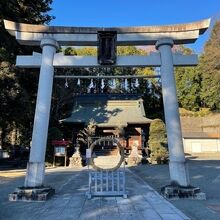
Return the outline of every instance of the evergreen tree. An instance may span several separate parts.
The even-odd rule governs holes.
[[[156,161],[159,163],[162,161],[167,161],[168,157],[167,143],[166,130],[164,122],[160,119],[156,119],[152,121],[150,125],[149,135],[149,139],[148,143],[150,152],[151,162]]]
[[[1,55],[0,55],[3,60],[7,59],[7,61],[15,62],[15,56],[20,53],[25,52],[25,47],[27,51],[27,47],[21,46],[17,43],[14,37],[10,36],[4,28],[3,19],[10,20],[16,22],[34,24],[41,24],[48,23],[54,17],[47,14],[51,9],[50,6],[53,0],[31,0],[33,1],[25,0],[6,0],[8,1],[1,0],[0,5],[0,51]],[[2,57],[2,52],[4,52],[4,57]],[[29,51],[33,51],[31,49],[29,46]]]
[[[188,110],[195,110],[193,111],[199,110],[199,108],[201,104],[200,94],[201,90],[201,76],[199,73],[197,68],[189,67],[178,67],[180,68],[176,68],[175,73],[176,82],[177,90],[177,94],[178,98],[179,106],[184,108]]]
[[[220,92],[219,94],[220,88],[220,21],[217,21],[214,26],[211,35],[210,39],[207,42],[205,46],[203,55],[201,57],[199,67],[202,77],[202,88],[201,97],[203,102],[205,106],[210,108],[213,110],[219,110],[220,108]]]
[[[3,19],[11,20],[16,22],[20,22],[34,24],[42,24],[47,23],[54,17],[47,14],[49,13],[52,0],[9,0],[5,1],[1,0],[0,3],[0,82],[1,88],[0,103],[4,103],[1,105],[0,124],[0,148],[7,141],[7,137],[12,129],[18,131],[21,137],[19,142],[28,143],[30,142],[34,109],[37,89],[38,75],[39,70],[24,70],[15,68],[15,56],[21,54],[29,54],[36,48],[19,45],[15,39],[4,29]]]
[[[201,104],[200,94],[201,90],[201,76],[199,72],[197,67],[178,67],[176,68],[175,69],[175,75],[177,91],[178,100],[180,107],[182,107],[189,110],[198,110]],[[189,55],[192,54],[192,50],[183,46],[179,46],[177,51],[180,52],[185,55]]]

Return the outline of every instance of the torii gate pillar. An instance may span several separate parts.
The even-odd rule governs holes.
[[[167,133],[169,153],[169,167],[170,173],[171,185],[174,184],[180,186],[185,186],[183,187],[189,186],[189,177],[188,172],[186,168],[184,151],[182,137],[180,121],[178,103],[177,96],[175,79],[173,67],[173,57],[171,49],[173,45],[173,40],[168,38],[166,39],[162,39],[158,40],[156,44],[156,49],[160,50],[161,62],[161,73],[162,89],[165,119]]]
[[[32,138],[32,143],[29,161],[27,168],[27,170],[24,187],[38,187],[43,185],[45,169],[45,155],[47,139],[50,111],[52,92],[54,72],[53,61],[54,55],[58,47],[58,43],[53,39],[46,38],[41,40],[42,56],[38,89],[37,100],[35,114],[33,131]]]

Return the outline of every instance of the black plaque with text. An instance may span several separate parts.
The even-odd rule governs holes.
[[[101,31],[99,32],[98,33],[98,63],[101,65],[112,65],[116,63],[116,48],[117,32],[111,32]]]

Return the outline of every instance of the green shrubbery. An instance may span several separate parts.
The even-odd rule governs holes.
[[[154,119],[150,126],[149,136],[149,140],[148,142],[150,153],[151,163],[155,163],[156,162],[159,164],[167,162],[168,158],[167,141],[165,124],[164,123],[161,119]]]
[[[197,110],[196,112],[187,110],[184,108],[179,108],[180,116],[196,117],[202,117],[206,116],[213,113],[212,112],[210,109],[211,108],[200,108],[198,112]]]

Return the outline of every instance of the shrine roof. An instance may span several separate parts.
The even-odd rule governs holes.
[[[91,119],[94,119],[96,122],[98,127],[115,127],[122,126],[126,127],[130,124],[147,124],[151,123],[151,119],[146,118],[144,109],[143,105],[143,101],[141,97],[136,95],[127,96],[125,95],[113,95],[115,94],[107,95],[94,94],[92,95],[86,95],[76,96],[73,109],[71,116],[65,119],[61,120],[61,122],[68,123],[81,123],[88,124]]]

